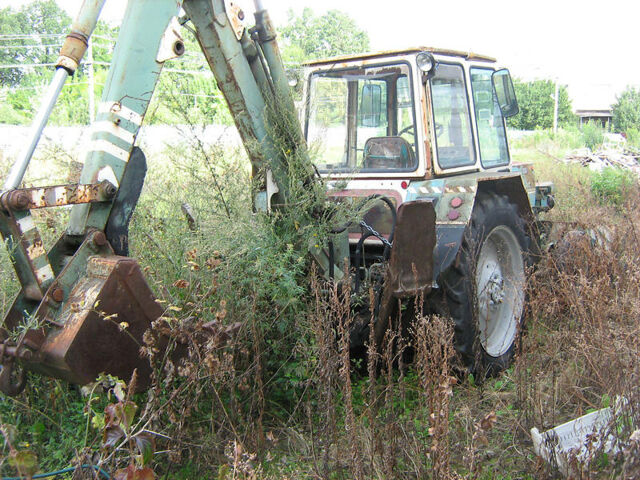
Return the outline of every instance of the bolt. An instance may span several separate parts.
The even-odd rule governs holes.
[[[244,11],[243,10],[239,10],[238,12],[238,16],[239,20],[243,21],[245,17]]]
[[[457,220],[460,216],[460,212],[456,210],[450,210],[447,215],[448,219],[452,221]]]
[[[18,210],[22,210],[27,208],[30,202],[29,196],[26,192],[21,191],[17,192],[10,194],[8,203],[9,203],[10,208]]]
[[[117,188],[112,183],[107,180],[103,180],[100,185],[101,191],[103,196],[109,199],[113,198],[117,192]]]
[[[106,236],[105,236],[104,232],[100,231],[96,231],[93,235],[91,240],[92,240],[93,245],[96,247],[103,247],[107,242]]]
[[[51,295],[51,299],[56,302],[62,302],[64,299],[64,292],[62,288],[58,287],[57,287],[52,290]]]

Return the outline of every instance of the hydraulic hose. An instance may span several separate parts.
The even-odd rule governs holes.
[[[29,478],[35,479],[46,478],[52,477],[75,471],[77,467],[69,467],[67,468],[51,472],[40,474],[35,475],[31,477],[2,477],[0,480],[26,480]],[[110,475],[104,470],[99,467],[92,465],[81,465],[80,468],[83,469],[91,469],[98,472],[102,476],[107,479],[111,479]]]

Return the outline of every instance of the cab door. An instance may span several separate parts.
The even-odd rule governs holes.
[[[446,174],[461,173],[478,169],[474,135],[470,112],[471,108],[468,93],[465,69],[462,64],[454,63],[448,63],[440,61],[434,74],[429,81],[432,107],[432,118],[435,141],[435,156],[434,169],[436,174]]]
[[[471,66],[470,70],[471,88],[473,100],[473,111],[476,125],[480,164],[483,170],[509,166],[510,156],[507,142],[505,120],[492,81],[495,70],[491,68]]]

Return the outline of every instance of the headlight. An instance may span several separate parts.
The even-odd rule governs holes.
[[[433,76],[435,72],[436,68],[436,62],[432,54],[428,52],[420,52],[416,57],[417,66],[422,73],[423,71],[423,77],[425,81]]]
[[[429,73],[435,66],[435,61],[434,56],[427,52],[421,52],[416,56],[417,65],[420,70],[425,73]]]

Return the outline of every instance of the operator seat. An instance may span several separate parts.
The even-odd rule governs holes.
[[[398,136],[388,136],[384,137],[374,137],[370,138],[365,142],[363,154],[363,169],[370,169],[383,170],[390,169],[407,169],[413,166],[415,161],[415,154],[411,146],[406,139]]]

